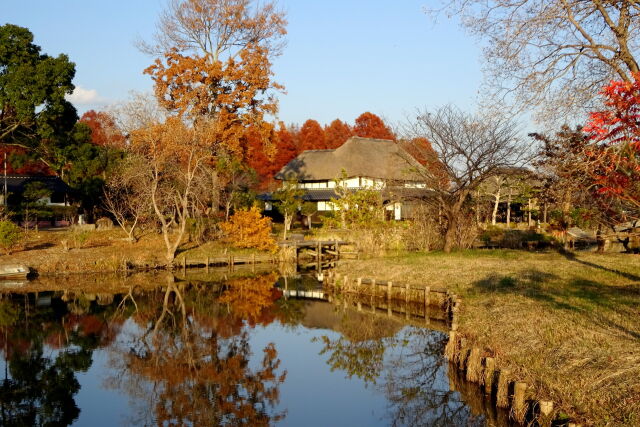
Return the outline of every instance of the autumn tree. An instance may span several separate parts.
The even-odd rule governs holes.
[[[365,112],[356,119],[352,130],[354,135],[361,137],[368,138],[395,140],[395,136],[392,132],[379,116],[369,112]]]
[[[127,235],[130,242],[134,242],[138,240],[137,230],[147,215],[151,213],[150,194],[151,185],[144,159],[132,154],[126,158],[110,176],[104,188],[104,207],[115,219],[117,223]]]
[[[266,133],[271,132],[271,126],[265,126],[265,116],[272,115],[277,111],[277,103],[273,93],[283,88],[272,81],[271,59],[279,54],[286,23],[284,13],[277,11],[273,3],[260,4],[250,0],[173,0],[160,18],[154,43],[142,45],[146,51],[160,56],[144,71],[153,78],[156,97],[163,107],[189,120],[198,120],[202,117],[215,120],[215,133],[211,138],[223,141],[229,146],[239,145],[247,127],[260,128]]]
[[[316,120],[310,119],[305,121],[297,135],[299,142],[300,151],[322,149],[327,149],[324,131],[320,124]]]
[[[275,241],[271,235],[271,218],[262,216],[258,208],[253,207],[250,209],[242,209],[235,212],[230,218],[228,222],[224,222],[220,226],[225,235],[225,240],[234,246],[242,248],[255,248],[263,250],[272,250],[276,248]]]
[[[114,118],[112,115],[106,112],[97,112],[94,110],[89,110],[83,114],[79,121],[87,125],[91,131],[91,141],[94,145],[103,146],[108,146],[116,148],[122,148],[125,142],[125,137],[118,127]]]
[[[450,252],[455,246],[457,229],[467,214],[465,204],[473,192],[484,182],[499,171],[508,168],[522,166],[529,158],[528,148],[519,141],[517,124],[496,114],[488,117],[466,113],[452,106],[444,106],[432,112],[422,111],[414,121],[407,124],[406,130],[409,141],[419,138],[426,138],[437,155],[448,180],[443,181],[441,176],[434,175],[427,171],[423,177],[434,194],[427,202],[436,204],[436,208],[441,210],[446,222],[444,229],[444,252]]]
[[[492,97],[502,99],[505,95],[513,94],[513,100],[524,109],[533,105],[541,108],[546,118],[555,119],[565,117],[564,113],[592,111],[597,91],[613,78],[631,82],[631,73],[639,71],[637,49],[640,33],[640,5],[635,1],[565,0],[543,3],[532,0],[483,1],[451,0],[444,9],[450,14],[458,14],[469,31],[488,42],[485,50],[486,80]]]
[[[352,136],[352,131],[351,127],[347,124],[338,119],[336,119],[329,124],[324,130],[325,135],[326,147],[330,149],[334,149],[340,147],[348,138]]]
[[[635,72],[632,81],[613,81],[603,89],[601,93],[604,98],[605,109],[592,113],[584,130],[589,135],[590,141],[588,149],[584,151],[586,161],[591,165],[590,172],[597,193],[622,203],[626,212],[636,219],[640,218],[640,72]]]

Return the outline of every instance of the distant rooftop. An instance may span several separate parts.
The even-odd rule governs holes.
[[[425,168],[395,142],[390,140],[375,139],[358,137],[352,137],[337,149],[329,150],[308,150],[303,152],[287,164],[274,177],[281,180],[294,178],[300,181],[319,180],[330,180],[339,178],[344,168],[348,177],[354,177],[358,176],[388,180],[412,180],[419,181],[424,179]]]

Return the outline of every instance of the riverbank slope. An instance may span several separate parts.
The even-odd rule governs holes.
[[[481,251],[451,253],[401,253],[380,258],[342,262],[339,271],[352,277],[373,277],[378,279],[446,287],[462,297],[459,331],[472,342],[497,359],[500,366],[508,366],[517,377],[534,386],[539,399],[552,400],[571,417],[599,425],[640,425],[640,256],[626,254],[562,253],[554,252],[538,253],[505,250]]]

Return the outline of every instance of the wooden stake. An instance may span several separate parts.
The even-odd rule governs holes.
[[[425,288],[424,297],[424,301],[425,307],[428,307],[430,304],[430,293],[431,291],[429,286],[426,286]]]
[[[485,358],[484,377],[484,392],[489,395],[491,395],[494,381],[495,367],[495,359],[491,357]]]
[[[466,377],[467,381],[476,383],[480,381],[481,370],[481,366],[480,351],[476,346],[470,352],[468,359],[467,366]]]
[[[408,282],[405,286],[405,302],[409,303],[410,286],[410,285]]]
[[[457,335],[455,331],[451,331],[449,334],[449,339],[445,348],[445,357],[451,362],[455,361],[454,360],[457,348]]]
[[[387,299],[390,303],[391,300],[392,288],[392,281],[388,281],[387,284]]]
[[[496,405],[501,408],[508,408],[509,404],[509,389],[508,391],[509,383],[509,378],[510,374],[509,370],[505,369],[501,369],[499,372],[496,399]]]
[[[358,279],[357,277],[357,293],[359,294],[361,293],[362,279],[360,276]]]
[[[518,422],[523,423],[525,418],[527,408],[526,397],[527,383],[519,381],[514,384],[513,409],[515,418]]]

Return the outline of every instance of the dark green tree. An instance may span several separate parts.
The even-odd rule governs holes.
[[[65,99],[65,95],[72,93],[74,87],[72,80],[75,74],[75,64],[64,54],[54,57],[41,53],[41,48],[33,43],[33,35],[28,29],[10,24],[0,25],[0,143],[23,147],[56,170],[60,170],[59,153],[59,145],[64,142],[63,136],[72,129],[78,118],[75,108]]]

